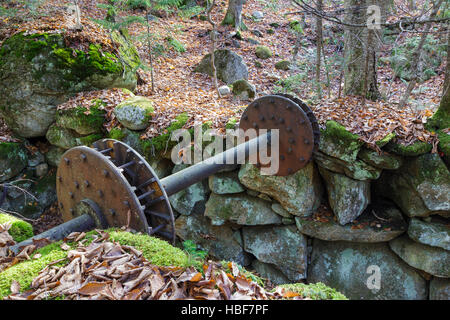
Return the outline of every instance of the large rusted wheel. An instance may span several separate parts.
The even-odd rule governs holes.
[[[57,192],[59,205],[64,221],[70,220],[79,214],[78,205],[85,200],[95,203],[100,216],[104,217],[107,226],[114,227],[127,226],[132,229],[152,235],[157,234],[175,243],[174,216],[167,196],[156,174],[139,153],[122,142],[110,139],[105,139],[95,142],[93,148],[82,146],[70,149],[63,156],[57,172]]]

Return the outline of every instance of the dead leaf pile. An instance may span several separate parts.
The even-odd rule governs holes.
[[[194,299],[209,300],[244,300],[292,298],[292,294],[280,291],[273,293],[266,292],[264,288],[244,276],[232,262],[230,272],[225,272],[221,264],[211,262],[203,267],[203,274],[192,267],[187,268],[175,267],[163,267],[153,265],[144,258],[141,252],[130,246],[114,243],[108,240],[109,236],[106,232],[98,230],[99,235],[90,244],[86,244],[85,233],[74,232],[65,239],[77,242],[76,250],[64,242],[60,248],[68,251],[68,263],[61,267],[56,266],[57,261],[46,266],[32,282],[29,290],[21,293],[17,283],[13,283],[11,287],[12,294],[5,299],[18,300],[35,300],[59,297],[69,300],[158,300]],[[31,248],[20,254],[29,256]]]

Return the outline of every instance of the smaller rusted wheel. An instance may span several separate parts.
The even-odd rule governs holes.
[[[241,117],[239,128],[244,130],[255,129],[258,133],[262,129],[279,129],[279,153],[280,164],[277,176],[286,176],[294,173],[305,166],[311,160],[316,141],[313,128],[310,119],[302,108],[294,101],[286,97],[275,95],[267,95],[253,101],[246,109]],[[258,166],[262,166],[258,158]]]

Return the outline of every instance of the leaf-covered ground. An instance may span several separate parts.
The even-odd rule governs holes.
[[[249,277],[249,272],[244,270],[233,262],[224,263],[208,261],[199,269],[189,265],[189,260],[186,253],[161,240],[144,235],[138,235],[116,230],[101,231],[97,230],[87,233],[72,233],[62,241],[50,244],[44,240],[40,240],[25,248],[15,257],[6,254],[6,248],[14,242],[9,236],[7,226],[0,226],[0,261],[0,298],[7,300],[40,300],[45,299],[84,300],[88,299],[113,300],[166,300],[189,299],[212,300],[308,299],[346,299],[343,295],[320,283],[312,285],[298,284],[277,287],[273,290],[267,290],[254,280],[255,276]]]
[[[342,30],[324,22],[326,44],[325,48],[326,58],[330,67],[330,96],[327,89],[323,84],[323,99],[317,99],[314,82],[314,71],[310,69],[303,80],[296,83],[295,92],[301,99],[308,102],[322,125],[328,120],[337,120],[350,131],[359,135],[365,141],[371,144],[394,131],[401,143],[410,144],[418,140],[436,144],[435,134],[424,129],[424,124],[437,108],[442,91],[444,60],[437,75],[421,85],[413,92],[410,105],[402,111],[396,107],[408,84],[395,77],[389,65],[380,65],[378,69],[380,90],[388,95],[387,99],[375,102],[363,101],[356,97],[338,97],[340,79],[335,70],[336,60],[342,53]],[[180,53],[173,48],[154,60],[156,91],[151,93],[150,72],[140,70],[140,76],[146,83],[139,85],[135,93],[149,97],[155,104],[155,114],[148,129],[142,138],[150,138],[163,132],[178,113],[187,112],[192,117],[185,126],[191,126],[196,121],[212,121],[213,127],[223,128],[230,117],[238,117],[248,102],[231,97],[218,98],[211,77],[193,72],[193,68],[210,49],[211,41],[208,35],[209,23],[196,17],[190,19],[185,17],[178,11],[152,22],[152,32],[164,40],[165,36],[175,37],[187,51]],[[236,39],[230,38],[232,27],[219,25],[218,48],[229,48],[241,55],[247,64],[249,71],[249,81],[255,84],[258,92],[270,93],[280,87],[275,79],[283,80],[299,73],[305,65],[314,65],[315,35],[313,17],[307,17],[302,46],[297,59],[298,67],[288,71],[276,70],[275,65],[278,61],[291,58],[296,36],[289,29],[289,21],[299,19],[298,15],[286,14],[296,11],[288,0],[268,1],[249,0],[244,6],[243,17],[248,30],[242,32],[243,40],[235,47]],[[67,30],[68,39],[80,47],[88,40],[104,44],[107,48],[111,46],[107,33],[94,23],[91,18],[103,19],[107,11],[97,8],[95,1],[80,1],[84,27],[82,32]],[[5,18],[1,23],[2,39],[16,30],[25,30],[29,32],[46,31],[50,29],[64,27],[64,20],[56,18],[70,1],[46,0],[43,9],[53,13],[43,18],[29,19],[15,29],[11,27],[14,23]],[[255,54],[256,45],[244,40],[250,38],[255,39],[272,50],[274,56],[265,60],[258,59]],[[100,93],[107,102],[107,108],[110,112],[114,105],[126,97],[115,90],[106,90]],[[212,15],[215,21],[221,21],[226,11],[226,2],[222,1]],[[61,107],[67,107],[92,97],[95,93],[82,93]],[[146,27],[140,24],[134,24],[129,27],[131,36],[138,36],[146,31]],[[135,43],[143,59],[148,64],[146,43],[136,40]],[[381,56],[388,56],[394,45],[387,42],[382,45]],[[251,16],[256,9],[265,14],[262,21],[255,21]],[[6,141],[10,136],[5,126],[0,124],[0,136]],[[145,15],[141,9],[121,13],[121,15]],[[108,130],[118,125],[109,112]],[[411,34],[406,33],[397,39],[395,46],[405,41]],[[322,84],[327,81],[325,68],[322,72]],[[396,0],[397,6],[405,6],[404,0]],[[391,16],[388,21],[394,21],[399,17]],[[262,37],[255,36],[255,30],[259,31]],[[254,66],[257,61],[261,63],[262,67]]]

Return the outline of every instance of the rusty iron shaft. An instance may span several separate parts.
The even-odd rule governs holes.
[[[238,159],[244,155],[246,161],[253,151],[265,151],[270,146],[271,136],[270,130],[268,132],[239,145],[191,166],[162,179],[161,182],[168,196],[170,196],[190,186],[231,165],[236,164]],[[233,159],[232,164],[230,164],[230,159]]]

